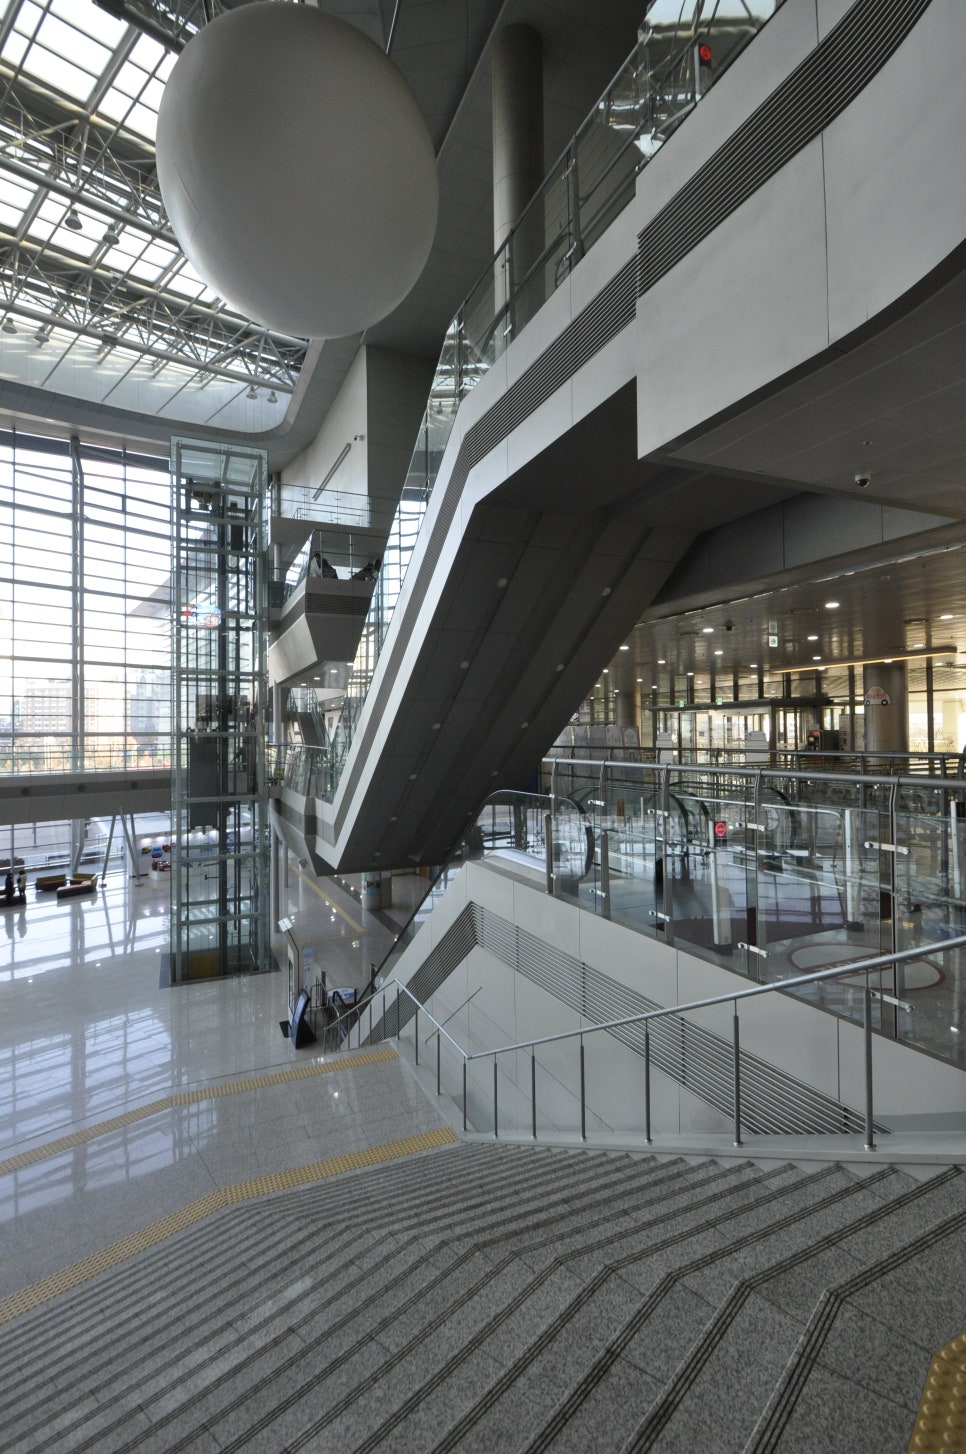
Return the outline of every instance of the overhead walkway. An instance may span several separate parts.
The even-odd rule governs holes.
[[[607,185],[576,199],[556,175],[533,205],[566,220],[528,267],[519,252],[530,232],[522,223],[508,246],[517,281],[506,297],[499,291],[502,266],[486,276],[453,323],[356,659],[337,737],[311,764],[310,802],[283,795],[277,824],[312,838],[312,861],[328,868],[442,860],[492,780],[523,782],[627,633],[701,534],[796,493],[804,480],[738,448],[740,428],[729,433],[731,454],[687,445],[713,425],[828,369],[831,391],[862,374],[877,398],[883,362],[935,344],[949,321],[915,299],[940,292],[964,233],[962,209],[942,180],[955,169],[956,86],[935,88],[963,38],[964,11],[950,0],[907,0],[888,8],[858,0],[833,24],[805,0],[787,1],[641,169],[642,138],[655,132],[650,98],[624,134],[609,126],[614,91],[588,124],[606,162]],[[931,221],[887,254],[878,243],[884,206],[894,215],[897,197],[910,199]],[[895,97],[925,94],[931,99],[921,125],[911,128]],[[941,491],[918,504],[930,512],[908,530],[935,528],[944,502]],[[872,133],[876,156],[889,156],[887,176],[865,166]],[[854,489],[851,471],[823,480],[825,490]],[[912,310],[909,327],[895,331],[896,310]],[[617,90],[641,70],[636,54]],[[859,287],[854,260],[869,254]],[[912,393],[926,407],[921,379]]]
[[[35,770],[26,759],[14,772],[0,774],[0,810],[4,823],[15,824],[154,812],[168,812],[170,808],[171,778],[170,768],[123,767],[119,765],[98,766],[84,770]]]

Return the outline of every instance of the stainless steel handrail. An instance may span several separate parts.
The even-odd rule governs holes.
[[[530,1038],[511,1044],[475,1052],[467,1051],[445,1029],[428,1008],[407,987],[396,981],[396,1040],[401,1039],[400,998],[404,994],[414,1006],[417,1024],[416,1061],[418,1065],[418,1016],[421,1011],[437,1029],[437,1095],[442,1094],[439,1047],[444,1036],[463,1061],[463,1130],[467,1128],[467,1066],[473,1061],[494,1058],[494,1136],[498,1136],[497,1056],[528,1050],[532,1060],[532,1136],[536,1138],[535,1051],[538,1046],[577,1039],[580,1047],[581,1140],[586,1140],[586,1106],[584,1064],[584,1037],[597,1033],[635,1025],[644,1025],[645,1103],[645,1144],[650,1144],[650,1065],[648,1032],[651,1021],[718,1005],[733,1004],[734,1146],[741,1146],[740,1062],[738,1001],[766,994],[865,973],[863,1026],[865,1097],[864,1130],[866,1151],[875,1150],[871,1005],[874,992],[869,985],[869,975],[892,968],[897,962],[966,946],[966,935],[803,974],[774,984],[757,985],[727,993],[551,1035]],[[383,1009],[382,1018],[385,1025],[387,988],[382,991]],[[372,1004],[370,1000],[370,1035],[372,1031]],[[359,1045],[363,1041],[360,1021]]]
[[[656,775],[673,775],[677,778],[707,771],[715,776],[770,780],[819,781],[840,785],[843,781],[865,786],[903,786],[921,789],[932,784],[938,789],[949,791],[955,787],[956,779],[890,774],[837,773],[829,771],[785,768],[757,763],[734,764],[716,763],[677,763],[604,761],[590,758],[554,758],[546,758],[543,763],[553,771],[559,764],[571,768],[584,768],[599,773],[603,765],[616,770],[647,770]],[[885,757],[891,755],[883,753],[876,756]]]

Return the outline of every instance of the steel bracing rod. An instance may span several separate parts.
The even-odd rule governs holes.
[[[208,330],[220,348],[236,348],[242,340],[253,349],[270,350],[276,358],[302,359],[306,350],[305,340],[267,330],[230,311],[221,303],[209,305],[111,268],[96,257],[91,261],[72,258],[69,254],[28,239],[4,241],[0,231],[0,265],[10,269],[24,265],[20,286],[24,289],[36,279],[38,293],[44,289],[61,299],[68,288],[85,290],[92,304],[114,313],[120,322],[126,321],[125,314],[150,310],[169,326]]]
[[[157,296],[144,284],[142,292],[124,275],[72,266],[48,253],[38,253],[24,273],[18,259],[31,251],[27,245],[5,252],[0,242],[0,289],[4,310],[42,328],[55,327],[95,338],[165,364],[194,365],[199,373],[214,375],[242,384],[259,383],[287,392],[293,391],[304,357],[304,347],[287,347],[226,314],[197,307],[176,295]],[[83,281],[78,292],[79,274]]]
[[[117,222],[170,240],[171,236],[157,181],[155,148],[150,141],[122,128],[123,124],[96,112],[114,74],[123,64],[131,46],[122,42],[94,92],[81,104],[47,88],[44,83],[0,59],[0,141],[5,167],[21,178],[76,200],[82,199]]]
[[[94,0],[98,8],[149,36],[168,50],[177,53],[183,49],[190,36],[185,23],[177,24],[177,16],[167,7],[156,7],[142,0]],[[200,4],[192,4],[186,9],[204,19],[204,12]]]

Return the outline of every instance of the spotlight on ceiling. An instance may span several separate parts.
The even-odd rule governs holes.
[[[65,226],[70,230],[78,232],[83,230],[83,225],[75,207],[71,207],[65,220]]]
[[[269,394],[267,402],[271,405],[277,404],[278,400],[276,392],[273,389]]]
[[[109,246],[115,246],[119,244],[120,240],[120,229],[109,225],[102,238],[103,243]]]
[[[2,323],[2,331],[11,335],[17,334],[18,330],[11,317],[7,316]]]
[[[251,385],[246,396],[248,400],[255,400],[259,397],[257,391],[254,385]]]

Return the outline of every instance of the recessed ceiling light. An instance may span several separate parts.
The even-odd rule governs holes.
[[[817,634],[811,634],[807,636],[807,641],[812,642],[817,641],[819,638]]]
[[[913,650],[920,649],[924,647],[924,642],[918,642],[913,644]]]
[[[713,652],[715,656],[723,656],[723,649],[717,649]]]
[[[609,669],[603,669],[603,674],[609,674]]]
[[[622,644],[619,649],[622,651],[627,651],[631,649],[628,644]]]
[[[706,627],[702,629],[702,634],[713,634],[714,630],[714,627]]]
[[[758,663],[749,663],[749,669],[757,669],[758,667]]]
[[[837,609],[841,603],[835,600],[830,600],[825,603],[825,609]]]
[[[656,691],[657,689],[658,691],[658,684],[656,683],[652,683],[652,690]]]
[[[822,660],[820,655],[816,655],[812,657],[813,662],[814,661],[818,661]]]
[[[686,673],[687,677],[694,677],[694,672],[692,671]]]
[[[943,620],[953,620],[953,613],[942,613],[938,619]]]
[[[666,659],[658,659],[658,665],[662,665],[662,666],[666,664]]]

